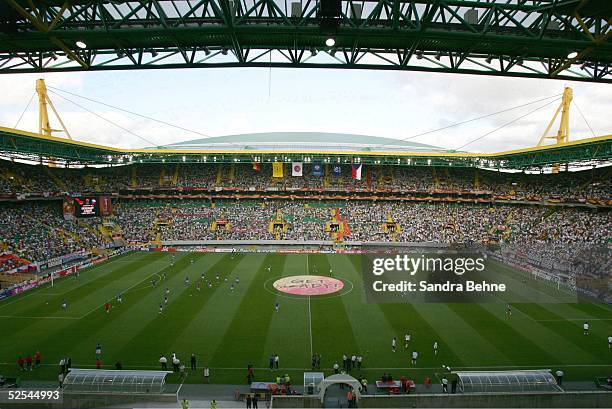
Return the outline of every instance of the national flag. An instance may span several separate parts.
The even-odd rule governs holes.
[[[321,163],[313,163],[312,170],[312,176],[323,176],[323,167]]]
[[[302,162],[292,162],[292,176],[303,176],[303,166]]]
[[[261,169],[261,163],[255,162],[253,162],[252,166],[253,170],[259,172]]]
[[[276,178],[283,178],[284,174],[283,173],[283,163],[281,162],[273,162],[273,177]]]
[[[351,232],[350,228],[348,224],[348,220],[347,222],[346,218],[343,222],[344,227],[343,230],[343,235],[346,236],[350,236]]]
[[[352,165],[352,178],[355,180],[361,180],[362,176],[362,164],[354,165],[356,164]]]
[[[341,166],[340,164],[336,164],[332,166],[332,176],[340,176],[341,174]]]

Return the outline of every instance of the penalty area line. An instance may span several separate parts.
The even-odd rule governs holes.
[[[120,292],[125,295],[128,291],[141,284],[150,278],[156,275],[160,278],[161,282],[161,277],[159,273],[163,270],[169,268],[166,266],[161,268],[155,272],[145,277],[141,280]],[[98,309],[102,307],[106,303],[116,299],[116,295],[107,300],[103,303],[93,308],[80,317],[78,319],[83,319]]]

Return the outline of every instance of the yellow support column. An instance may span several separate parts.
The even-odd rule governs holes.
[[[555,139],[557,144],[561,144],[569,142],[570,131],[569,128],[569,111],[571,102],[573,98],[573,92],[571,87],[565,87],[561,103],[555,113],[541,137],[538,143],[538,146],[542,146],[545,139]],[[561,112],[561,120],[556,136],[547,136],[547,135],[560,112]]]
[[[222,170],[222,166],[223,165],[219,164],[217,169],[216,180],[216,186],[221,186],[222,182],[222,177],[223,173]]]
[[[136,188],[138,186],[137,175],[137,171],[135,166],[132,166],[131,173],[131,180],[130,184],[132,188]]]
[[[180,170],[180,165],[177,164],[174,170],[174,172],[172,178],[172,183],[175,187],[178,183],[179,176]]]
[[[159,184],[160,186],[164,186],[165,184],[165,179],[166,173],[165,166],[162,165],[162,166],[159,177]]]

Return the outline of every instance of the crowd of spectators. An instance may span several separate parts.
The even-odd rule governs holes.
[[[323,176],[312,176],[311,164],[304,164],[303,177],[292,177],[289,163],[285,165],[284,178],[272,178],[271,163],[262,164],[259,171],[254,170],[251,164],[213,164],[209,163],[191,164],[139,164],[111,167],[91,167],[83,169],[54,168],[0,161],[0,194],[8,195],[20,193],[57,194],[65,191],[82,193],[93,192],[114,193],[141,189],[182,190],[205,189],[256,191],[288,191],[294,190],[344,192],[349,191],[413,193],[452,192],[465,194],[469,193],[522,200],[557,200],[571,202],[579,202],[587,200],[611,201],[611,170],[607,168],[594,169],[577,172],[561,172],[557,174],[534,174],[501,172],[471,168],[388,166],[364,166],[361,180],[353,180],[350,165],[343,163],[341,175],[334,176],[329,163],[324,165]]]
[[[4,204],[0,205],[0,245],[4,253],[14,256],[4,258],[7,262],[0,265],[0,271],[10,270],[16,266],[16,258],[34,262],[43,261],[74,252],[104,245],[104,239],[93,230],[95,221],[75,220],[64,220],[60,201],[52,201],[48,202],[31,202]]]
[[[73,193],[103,192],[120,193],[121,199],[113,198],[114,212],[110,219],[118,227],[126,241],[142,243],[159,240],[332,240],[337,237],[329,228],[343,230],[344,241],[464,243],[506,242],[533,245],[545,243],[589,244],[609,246],[612,217],[607,206],[596,209],[509,203],[499,199],[538,201],[542,199],[579,202],[595,199],[610,205],[610,169],[606,168],[580,172],[540,175],[495,172],[480,169],[394,166],[364,167],[362,180],[352,180],[349,165],[343,165],[343,175],[333,176],[326,164],[323,176],[312,176],[311,164],[305,164],[303,177],[291,177],[289,166],[285,164],[285,178],[273,178],[271,167],[265,164],[257,171],[249,164],[143,164],[115,167],[76,169],[53,168],[0,161],[0,195],[8,199],[0,208],[0,272],[14,268],[25,260],[36,262],[79,250],[103,246],[109,239],[98,231],[99,218],[64,220],[60,200],[16,201],[10,195],[41,193],[48,198]],[[363,191],[370,192],[451,192],[474,199],[478,192],[488,192],[491,196],[483,203],[436,200],[421,196],[422,201],[362,200],[251,199],[229,200],[202,199],[175,199],[168,189],[184,192],[196,189],[218,190],[229,196],[228,190],[259,191],[287,191],[306,189],[314,193]],[[146,199],[138,190],[165,189],[165,199]],[[546,249],[536,254],[545,263]]]
[[[332,240],[336,237],[329,231],[330,225],[348,226],[343,239],[351,241],[462,243],[517,242],[524,243],[584,243],[605,245],[611,240],[612,216],[609,211],[572,208],[553,208],[531,205],[511,205],[493,204],[386,202],[354,201],[250,200],[234,201],[172,200],[138,201],[118,203],[115,207],[117,221],[122,227],[128,241],[146,241],[155,238],[158,231],[160,240],[274,240]],[[287,227],[279,229],[270,228],[275,224]]]

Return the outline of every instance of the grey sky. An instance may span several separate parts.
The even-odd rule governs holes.
[[[272,69],[269,95],[269,69],[195,69],[188,70],[128,71],[31,75],[0,75],[0,125],[13,127],[34,91],[35,79],[43,76],[49,85],[189,128],[211,136],[276,131],[316,131],[374,135],[401,139],[452,123],[561,93],[565,85],[573,87],[575,100],[597,136],[612,133],[612,89],[611,85],[544,80],[404,72],[303,69]],[[147,143],[109,124],[52,94],[51,97],[73,137],[79,140],[123,147],[143,147]],[[535,145],[557,106],[557,102],[465,148],[469,151],[488,152]],[[159,145],[201,137],[66,95],[86,107]],[[413,139],[415,141],[454,149],[543,104],[539,103],[479,121]],[[574,105],[571,117],[571,140],[592,137],[591,133]],[[35,97],[18,128],[37,131],[37,102]]]

